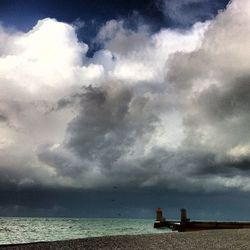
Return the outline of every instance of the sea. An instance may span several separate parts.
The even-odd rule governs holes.
[[[90,237],[118,235],[154,234],[170,232],[170,229],[153,229],[153,219],[137,219],[95,218],[38,218],[2,217],[0,220],[0,244],[13,244],[34,242],[49,241],[72,239]]]

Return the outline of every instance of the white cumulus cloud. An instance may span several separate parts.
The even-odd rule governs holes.
[[[6,30],[4,26],[0,28],[0,159],[1,182],[19,185],[44,185],[95,188],[116,185],[140,187],[162,185],[172,189],[191,190],[203,189],[211,191],[235,188],[249,191],[249,134],[250,80],[249,73],[250,11],[249,0],[235,0],[230,3],[225,11],[218,14],[213,20],[203,23],[197,23],[187,30],[163,29],[153,35],[147,26],[140,25],[136,31],[125,28],[123,21],[111,20],[100,29],[95,41],[104,47],[90,58],[86,54],[89,46],[79,41],[76,34],[77,27],[48,18],[39,21],[33,29],[26,33]]]

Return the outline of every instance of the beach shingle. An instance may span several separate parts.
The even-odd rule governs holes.
[[[74,250],[78,250],[82,249],[87,250],[120,250],[124,249],[139,250],[153,249],[162,250],[215,250],[219,249],[222,250],[250,250],[250,229],[239,229],[237,230],[219,230],[203,231],[179,233],[176,232],[163,234],[145,235],[112,236],[106,237],[100,237],[50,242],[44,242],[24,244],[0,246],[0,250]]]

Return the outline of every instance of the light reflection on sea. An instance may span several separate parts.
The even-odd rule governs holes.
[[[139,219],[100,219],[80,218],[82,219],[74,218],[12,218],[2,217],[0,220],[0,244],[7,244],[24,243],[40,241],[50,241],[81,238],[114,235],[152,234],[171,232],[167,229],[162,230],[153,228],[153,220]]]

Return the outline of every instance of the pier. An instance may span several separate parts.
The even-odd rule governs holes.
[[[180,218],[180,220],[167,220],[163,217],[163,213],[161,209],[159,207],[156,211],[156,220],[154,224],[154,228],[168,228],[172,230],[173,231],[183,232],[190,231],[209,230],[220,229],[245,229],[250,228],[250,220],[249,222],[217,221],[191,221],[187,216],[187,210],[185,209],[181,209]]]

